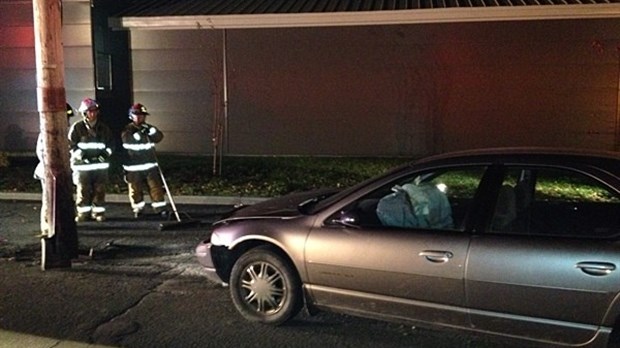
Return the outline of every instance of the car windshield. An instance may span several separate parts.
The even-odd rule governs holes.
[[[411,166],[411,164],[405,164],[389,171],[385,174],[371,178],[349,187],[338,191],[338,190],[333,191],[328,195],[324,194],[310,199],[303,202],[298,206],[301,213],[309,215],[317,213],[336,202],[361,188],[385,177],[401,171]]]

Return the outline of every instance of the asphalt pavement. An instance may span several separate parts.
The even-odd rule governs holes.
[[[176,197],[175,202],[182,223],[178,224],[174,214],[167,218],[147,214],[139,220],[134,219],[127,197],[122,195],[108,195],[107,220],[103,222],[90,221],[78,224],[79,257],[73,260],[69,268],[41,270],[41,245],[39,236],[40,214],[40,196],[35,194],[17,193],[0,193],[0,348],[27,347],[76,347],[121,346],[121,337],[138,329],[130,324],[116,323],[113,319],[124,313],[154,288],[162,285],[153,279],[162,275],[180,279],[187,275],[194,279],[202,277],[201,270],[194,258],[193,251],[199,241],[207,236],[213,221],[239,203],[251,204],[262,199],[235,197]],[[162,222],[167,227],[161,231]]]
[[[46,348],[119,347],[141,348],[196,347],[324,347],[387,348],[406,347],[429,348],[445,347],[456,348],[495,348],[524,347],[509,345],[502,341],[491,341],[457,333],[424,330],[414,327],[327,313],[310,316],[303,312],[291,324],[276,328],[244,321],[236,311],[225,288],[208,280],[194,256],[194,247],[210,233],[212,223],[236,204],[251,204],[263,199],[235,197],[176,197],[175,202],[182,221],[193,222],[161,230],[160,223],[172,221],[152,214],[138,220],[134,219],[127,198],[123,196],[108,195],[107,221],[78,223],[79,256],[71,261],[71,267],[42,270],[39,233],[40,195],[0,192],[0,348]]]

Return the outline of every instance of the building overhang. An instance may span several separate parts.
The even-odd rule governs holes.
[[[347,26],[393,25],[437,23],[508,21],[556,20],[567,19],[601,19],[620,18],[620,3],[604,3],[600,4],[551,5],[468,7],[431,8],[399,10],[330,12],[279,13],[208,14],[204,15],[162,15],[134,16],[130,14],[109,18],[110,27],[117,30],[139,29],[233,29]]]

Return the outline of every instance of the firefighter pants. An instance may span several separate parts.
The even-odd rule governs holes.
[[[105,212],[105,201],[106,187],[108,180],[108,173],[107,169],[99,169],[101,170],[79,171],[74,171],[73,174],[76,187],[76,205],[78,215],[90,215],[94,216],[103,215]]]
[[[163,210],[166,205],[165,198],[165,191],[160,173],[158,168],[153,168],[144,171],[126,172],[126,180],[128,184],[129,199],[130,199],[132,209],[134,213],[142,211],[145,205],[143,189],[147,189],[151,199],[151,204],[154,211],[159,212]]]

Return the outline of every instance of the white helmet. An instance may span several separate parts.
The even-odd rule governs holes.
[[[78,111],[84,115],[85,115],[88,110],[95,110],[99,109],[99,105],[98,104],[94,99],[90,98],[86,98],[81,101],[80,107],[79,105]]]

